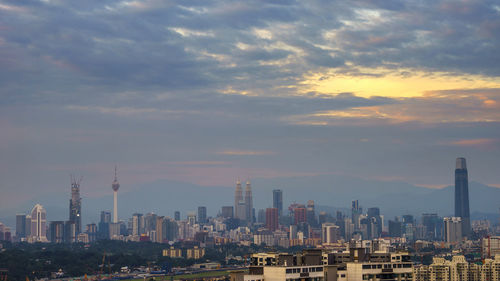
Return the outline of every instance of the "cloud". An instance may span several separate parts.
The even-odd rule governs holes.
[[[500,144],[500,139],[484,138],[480,138],[478,139],[463,139],[450,142],[451,145],[463,147],[488,148],[491,148],[496,146],[499,142]]]
[[[221,155],[240,156],[254,156],[267,155],[271,155],[275,154],[275,152],[269,151],[261,151],[243,150],[224,150],[216,153]]]
[[[395,99],[389,103],[371,106],[354,106],[346,109],[319,111],[312,113],[285,117],[284,119],[289,122],[302,125],[308,124],[315,125],[338,125],[343,123],[366,126],[368,125],[393,124],[413,122],[428,124],[500,122],[500,109],[499,105],[500,93],[499,89],[458,89],[454,90],[428,92],[421,97],[403,98]]]

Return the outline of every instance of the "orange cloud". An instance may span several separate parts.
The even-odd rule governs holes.
[[[472,147],[489,147],[494,145],[500,141],[498,139],[488,138],[480,138],[478,139],[464,139],[456,141],[451,142],[450,144],[457,146]]]

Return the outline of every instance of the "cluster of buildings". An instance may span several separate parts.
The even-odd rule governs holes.
[[[413,270],[413,281],[428,281],[449,280],[472,281],[481,281],[500,280],[500,255],[495,256],[493,259],[489,258],[485,259],[483,263],[469,263],[463,255],[455,255],[450,261],[442,257],[434,257],[432,265],[425,265],[415,266]]]
[[[276,253],[258,253],[252,255],[248,272],[239,272],[233,273],[232,280],[256,281],[275,280],[323,280],[331,281],[340,280],[344,281],[353,280],[413,280],[413,264],[410,256],[407,252],[390,249],[386,244],[375,241],[351,241],[340,247],[317,249],[307,249],[298,254]]]
[[[188,213],[185,218],[181,218],[180,211],[176,211],[172,217],[149,213],[145,214],[135,213],[127,220],[119,220],[117,193],[120,187],[115,166],[115,176],[111,186],[114,193],[113,212],[101,211],[100,222],[86,225],[84,230],[82,226],[80,187],[81,179],[71,178],[71,197],[69,201],[69,215],[67,221],[47,221],[46,210],[38,203],[29,214],[17,214],[15,236],[11,235],[10,229],[0,224],[0,240],[12,240],[16,241],[66,243],[79,242],[90,243],[100,239],[111,239],[127,241],[149,241],[161,243],[181,241],[195,241],[202,247],[227,243],[252,244],[283,247],[333,245],[352,240],[369,240],[381,238],[389,238],[402,243],[413,243],[417,241],[441,241],[452,247],[459,247],[467,237],[471,237],[471,233],[478,232],[488,235],[490,227],[487,222],[475,221],[471,223],[469,214],[468,181],[466,162],[464,158],[457,158],[455,173],[455,216],[442,218],[435,214],[424,213],[418,220],[410,214],[386,220],[378,207],[363,209],[357,200],[352,201],[350,215],[338,210],[335,215],[324,212],[317,213],[314,201],[309,199],[305,204],[294,202],[285,210],[283,202],[283,191],[279,189],[272,190],[272,207],[254,211],[251,182],[247,181],[244,190],[239,179],[236,183],[233,205],[222,206],[216,217],[208,217],[206,206],[199,206],[197,212]]]

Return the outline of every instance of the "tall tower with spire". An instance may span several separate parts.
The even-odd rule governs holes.
[[[242,192],[241,183],[239,179],[238,179],[236,183],[235,195],[234,202],[234,217],[237,218],[241,218],[242,214],[239,213],[241,213],[241,209],[239,208],[240,204],[240,203],[243,199]]]
[[[468,173],[465,158],[456,158],[455,181],[455,217],[462,217],[462,234],[467,237],[470,233],[470,227],[471,229],[470,220],[469,200],[468,183]]]
[[[73,221],[75,224],[76,233],[74,234],[78,235],[82,231],[81,218],[81,205],[80,188],[80,184],[82,180],[82,178],[81,178],[77,180],[74,176],[70,176],[71,182],[71,197],[69,207],[69,221]]]
[[[248,224],[252,224],[253,222],[253,203],[251,185],[249,179],[246,183],[245,194],[245,206],[246,212],[245,210],[246,220]]]
[[[115,169],[114,180],[112,184],[112,188],[114,192],[114,198],[113,217],[113,223],[118,223],[118,216],[117,197],[117,193],[119,189],[120,185],[117,178],[117,167],[115,164]]]

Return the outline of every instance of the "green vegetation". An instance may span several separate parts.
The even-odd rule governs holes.
[[[26,277],[31,279],[49,277],[51,273],[62,269],[67,276],[95,275],[102,271],[103,274],[119,271],[121,267],[126,266],[133,269],[142,266],[154,266],[161,268],[165,266],[172,267],[187,267],[196,263],[209,262],[218,262],[225,265],[227,256],[235,256],[248,257],[251,253],[265,251],[285,251],[285,249],[267,248],[253,245],[249,247],[242,247],[235,244],[229,244],[206,249],[206,254],[201,260],[163,257],[161,252],[170,245],[147,242],[127,242],[107,240],[102,240],[95,243],[86,245],[81,243],[69,244],[59,244],[37,243],[33,244],[21,243],[16,244],[4,243],[4,248],[0,253],[0,268],[6,268],[9,272],[9,280],[17,280],[24,281]],[[235,260],[229,260],[228,264],[235,264],[242,263]],[[298,248],[288,249],[291,253],[299,250]],[[101,267],[105,256],[104,268]]]

